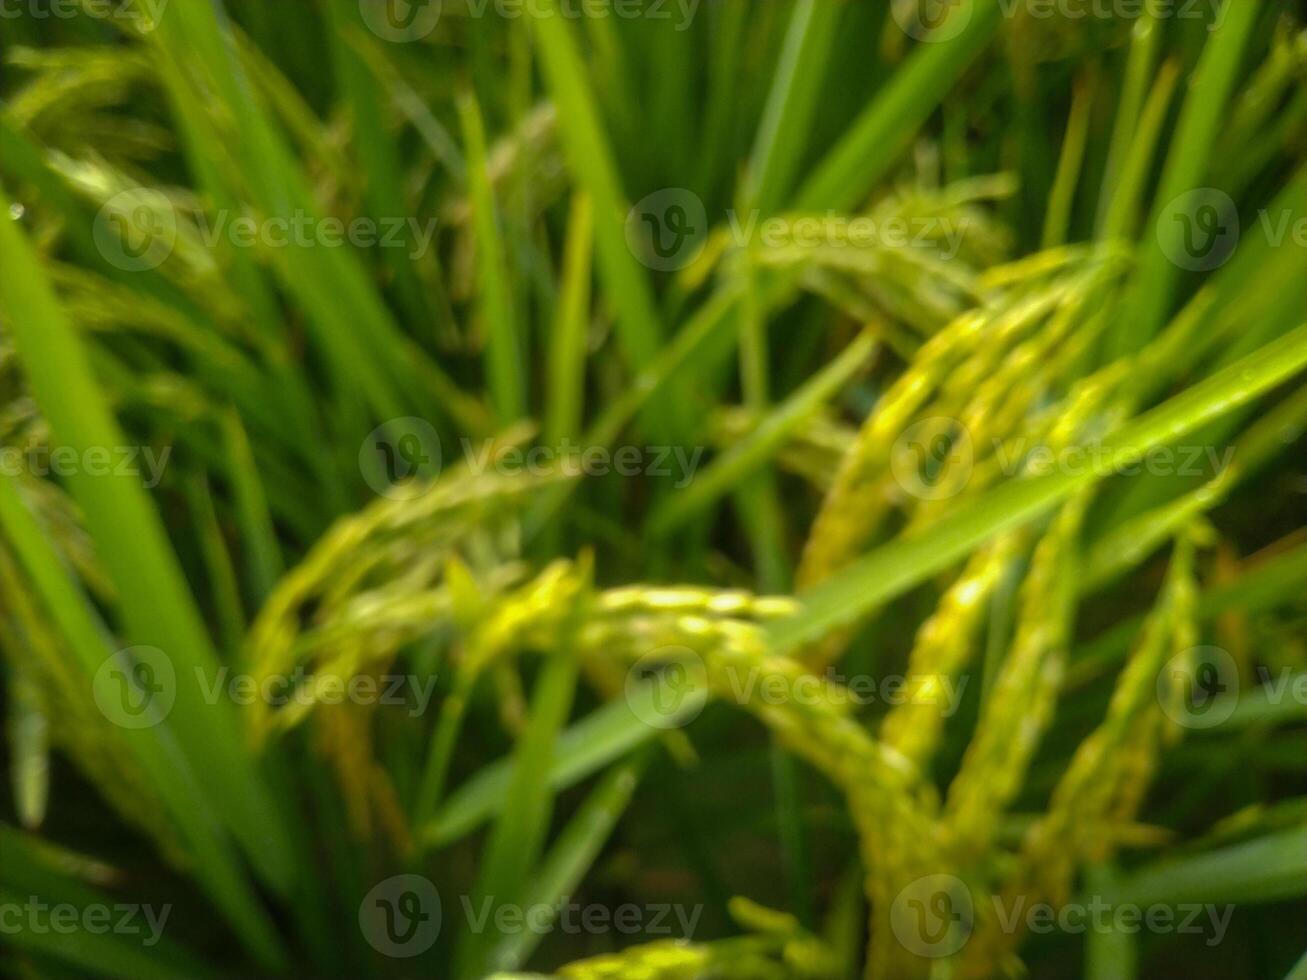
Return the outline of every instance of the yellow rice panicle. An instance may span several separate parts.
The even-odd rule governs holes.
[[[931,689],[938,687],[940,677],[954,677],[968,662],[974,651],[977,633],[986,616],[988,601],[1008,564],[1021,551],[1022,534],[1008,534],[976,553],[963,571],[941,599],[935,611],[919,629],[908,661],[904,700],[889,711],[882,724],[881,738],[920,768],[926,765],[937,747],[944,720],[937,701],[930,696]]]
[[[1026,832],[1017,869],[1002,890],[1007,905],[1047,901],[1058,906],[1068,899],[1077,872],[1085,864],[1108,860],[1119,830],[1133,821],[1156,765],[1164,731],[1171,725],[1159,706],[1157,679],[1168,658],[1192,645],[1196,636],[1195,618],[1196,592],[1193,572],[1194,546],[1189,534],[1178,540],[1164,592],[1142,627],[1137,645],[1115,688],[1103,723],[1081,743],[1051,796],[1049,810]],[[972,936],[965,951],[965,976],[986,977],[996,964],[1012,956],[1022,937],[1018,932],[998,930],[991,921]]]
[[[1090,497],[1083,493],[1064,505],[1035,549],[1021,596],[1021,611],[1016,635],[982,712],[976,734],[965,753],[960,770],[950,786],[945,813],[948,835],[958,855],[970,858],[984,853],[992,842],[1000,816],[1022,784],[1028,765],[1050,720],[1065,667],[1069,629],[1074,607],[1074,583],[1072,576],[1078,533]]]

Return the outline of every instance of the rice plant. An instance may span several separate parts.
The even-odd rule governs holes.
[[[0,799],[0,974],[17,978],[423,977],[700,978],[1307,978],[1307,469],[1307,11],[1277,0],[286,0],[0,0],[0,691],[6,719]]]

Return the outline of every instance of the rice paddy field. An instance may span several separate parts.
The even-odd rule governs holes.
[[[1307,980],[1307,7],[1257,0],[0,0],[0,976],[26,980],[221,978],[1088,980]]]

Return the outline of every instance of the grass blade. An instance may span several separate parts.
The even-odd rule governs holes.
[[[1113,351],[1119,355],[1138,350],[1153,338],[1168,318],[1182,270],[1170,256],[1186,253],[1184,220],[1163,221],[1167,209],[1183,195],[1201,187],[1219,137],[1225,108],[1231,95],[1253,25],[1262,11],[1259,5],[1226,1],[1218,15],[1221,19],[1210,36],[1195,74],[1155,201],[1132,294],[1127,301],[1127,313],[1117,320]]]
[[[650,757],[650,751],[646,749],[610,769],[564,828],[534,877],[525,903],[527,907],[556,906],[575,892],[594,863],[632,797]],[[499,970],[519,969],[528,959],[543,937],[543,933],[528,929],[516,931],[504,937],[493,950],[490,960]]]
[[[825,403],[863,367],[878,345],[872,335],[864,333],[858,337],[828,365],[814,376],[798,391],[764,418],[756,428],[717,459],[684,490],[668,498],[649,518],[649,530],[656,535],[664,535],[685,523],[765,464],[782,445],[791,433]]]
[[[506,426],[526,415],[527,384],[521,370],[526,361],[523,348],[523,333],[516,317],[508,272],[507,255],[487,169],[486,139],[480,108],[474,96],[469,93],[459,99],[458,108],[467,156],[468,178],[477,246],[481,319],[486,333],[487,376],[493,404],[501,426]]]
[[[215,675],[218,664],[157,513],[136,477],[129,475],[92,476],[81,470],[68,478],[71,493],[81,507],[104,564],[120,596],[128,640],[159,648],[174,662],[178,679],[173,723],[182,748],[195,772],[205,772],[208,802],[242,842],[268,881],[280,890],[288,891],[293,871],[279,813],[249,757],[243,753],[240,733],[229,704],[205,704],[198,679]],[[0,221],[0,247],[9,265],[0,287],[0,306],[6,314],[35,395],[59,440],[84,454],[90,448],[128,445],[111,415],[90,367],[85,349],[60,308],[31,249],[14,221]],[[0,214],[9,206],[0,194]]]
[[[986,46],[1001,22],[1000,0],[965,0],[954,6],[951,16],[966,24],[954,38],[921,44],[901,70],[897,71],[837,145],[831,150],[798,192],[797,209],[817,212],[829,208],[850,208],[862,199],[890,170],[929,114],[934,111],[960,75]]]

